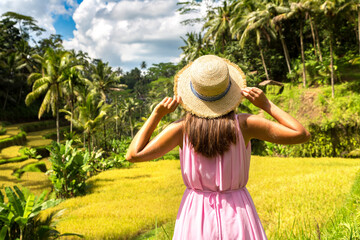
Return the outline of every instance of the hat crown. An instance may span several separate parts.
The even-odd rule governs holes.
[[[218,95],[224,92],[227,88],[229,84],[229,70],[225,61],[221,58],[214,55],[208,55],[197,58],[191,66],[190,71],[191,82],[195,90],[200,94],[204,96],[209,96],[209,97]]]

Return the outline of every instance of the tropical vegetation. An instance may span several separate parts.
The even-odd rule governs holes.
[[[146,208],[139,208],[140,203],[125,201],[138,193],[130,182],[144,181],[151,177],[148,172],[163,163],[150,163],[133,166],[125,160],[124,155],[130,141],[157,103],[164,97],[173,95],[173,82],[176,72],[195,59],[206,54],[214,54],[228,59],[240,66],[245,73],[248,86],[257,86],[266,91],[270,99],[306,125],[314,138],[305,145],[285,146],[254,140],[252,144],[253,154],[280,157],[347,157],[355,158],[360,156],[360,110],[359,106],[360,72],[360,2],[356,0],[239,0],[207,1],[207,9],[204,15],[193,19],[187,14],[199,11],[202,1],[189,0],[178,2],[178,13],[190,17],[182,23],[186,25],[199,24],[201,30],[189,32],[182,36],[181,59],[178,63],[155,63],[150,66],[143,60],[138,67],[125,71],[119,66],[113,66],[101,59],[92,59],[86,52],[64,49],[61,35],[53,35],[37,40],[44,33],[33,17],[11,12],[4,13],[0,19],[0,164],[5,166],[1,170],[8,181],[0,187],[6,192],[0,196],[0,239],[27,238],[28,231],[43,231],[37,216],[40,210],[38,204],[68,198],[63,205],[70,208],[70,215],[60,226],[60,231],[68,231],[67,226],[77,226],[87,236],[123,238],[133,237],[151,228],[154,219],[159,226],[166,222],[172,226],[183,189],[180,183],[179,164],[164,161],[164,168],[160,170],[173,181],[166,182],[165,187],[157,189],[160,179],[152,179],[150,186],[143,184],[141,189],[147,193],[158,191],[159,197],[171,202],[170,210],[163,206],[165,200],[152,201],[160,204],[159,209],[165,209],[160,217]],[[273,172],[285,174],[278,184],[262,183],[266,190],[276,185],[278,192],[292,192],[282,186],[299,184],[303,178],[313,181],[316,192],[307,192],[316,208],[309,207],[304,215],[298,211],[303,198],[293,198],[288,204],[284,199],[281,206],[275,202],[266,207],[260,204],[266,198],[276,199],[273,192],[264,193],[264,187],[253,185],[254,191],[260,193],[254,199],[265,224],[268,235],[278,239],[302,237],[308,239],[324,237],[330,239],[342,233],[351,238],[359,237],[359,227],[354,218],[346,209],[350,207],[358,212],[358,208],[354,206],[355,198],[351,198],[341,212],[345,217],[341,218],[328,202],[337,203],[336,208],[341,207],[342,199],[350,190],[350,185],[344,185],[355,180],[357,159],[330,159],[324,158],[312,163],[302,169]],[[95,225],[103,221],[106,225],[105,216],[97,216],[99,205],[108,207],[116,218],[137,207],[136,219],[125,217],[120,233],[115,231],[119,226],[115,224],[99,229],[100,233],[91,232],[90,227],[78,220],[78,212],[95,218],[88,222]],[[22,181],[29,174],[43,174],[40,188],[52,189],[51,194],[37,198],[11,186]],[[175,112],[163,118],[154,133],[158,133],[172,122],[184,116],[184,109],[178,108]],[[288,166],[289,160],[277,158],[266,166],[267,159],[255,157],[255,162],[265,169],[271,169],[274,164]],[[239,107],[239,111],[268,116],[245,100]],[[109,192],[110,203],[105,202],[101,205],[99,199],[107,199],[97,191],[104,188]],[[327,176],[334,176],[328,181],[331,191],[316,182],[319,178],[327,180]],[[315,210],[318,214],[314,218],[301,220],[289,217],[293,215],[310,216]],[[331,225],[328,221],[348,225],[351,233]],[[178,148],[167,155],[162,159],[178,159]],[[51,216],[46,228],[57,237],[61,234],[51,226]],[[291,159],[292,164],[307,164],[308,159]],[[324,174],[322,166],[336,166],[337,172],[332,168]],[[170,185],[176,186],[170,196],[165,194]],[[271,173],[255,170],[255,175],[266,176]],[[308,175],[310,169],[319,169],[318,175]],[[113,181],[117,191],[105,187]],[[304,171],[296,178],[290,178],[291,173],[295,176],[300,170]],[[82,210],[74,207],[80,199]],[[352,192],[358,195],[358,188],[354,185]],[[291,226],[296,226],[291,232],[284,231]],[[40,122],[23,123],[42,119]],[[90,212],[90,208],[96,209],[96,213]],[[319,207],[330,206],[322,211]],[[119,195],[123,202],[118,204]],[[119,180],[116,174],[121,173]]]

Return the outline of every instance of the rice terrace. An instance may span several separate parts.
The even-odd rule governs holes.
[[[302,144],[282,145],[256,139],[251,139],[251,157],[249,177],[246,187],[251,196],[268,239],[360,239],[360,2],[353,0],[268,0],[264,1],[214,0],[199,1],[163,0],[132,1],[78,0],[34,1],[17,0],[0,2],[0,240],[21,239],[172,239],[179,209],[185,189],[178,146],[161,157],[145,162],[129,162],[126,154],[132,140],[151,119],[153,111],[164,98],[174,96],[174,77],[202,55],[215,55],[232,62],[245,73],[247,86],[260,88],[270,101],[299,121],[311,134],[310,140]],[[179,105],[174,111],[162,117],[151,135],[153,139],[173,122],[186,118],[186,110]],[[273,117],[244,98],[235,112],[251,114],[273,121]]]

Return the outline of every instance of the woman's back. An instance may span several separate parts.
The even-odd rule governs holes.
[[[237,115],[235,115],[235,123],[238,133],[238,140],[236,144],[231,145],[230,149],[221,156],[217,156],[212,158],[208,158],[195,152],[185,135],[183,138],[183,149],[180,149],[180,160],[184,183],[189,188],[210,191],[224,191],[235,190],[244,187],[248,180],[248,175],[250,163],[251,147],[250,142],[246,148],[243,137],[240,129]]]
[[[183,142],[183,147],[180,151],[180,159],[182,174],[184,182],[187,187],[182,200],[178,214],[173,239],[266,239],[266,237],[253,203],[249,194],[245,186],[248,180],[251,150],[250,142],[246,148],[244,141],[239,125],[237,114],[236,117],[236,123],[238,134],[238,140],[236,144],[231,145],[230,149],[221,156],[217,156],[212,158],[207,158],[200,154],[195,152],[189,143],[188,138],[184,135]]]

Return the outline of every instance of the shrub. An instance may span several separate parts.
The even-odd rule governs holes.
[[[43,157],[41,158],[49,157],[50,155],[50,153],[48,149],[46,149],[50,146],[40,146],[36,147],[33,147],[33,149],[35,149],[37,154],[41,155]]]
[[[110,157],[106,158],[104,158],[104,151],[102,150],[92,151],[90,154],[86,148],[85,152],[84,157],[86,160],[86,167],[84,168],[89,174],[91,176],[95,175],[100,172],[113,168],[120,168],[129,167],[133,164],[129,162],[130,161],[125,160],[125,153],[118,154],[114,153],[112,153]]]
[[[49,121],[34,122],[25,124],[20,127],[21,130],[28,133],[29,132],[39,131],[45,129],[51,128],[55,128],[56,126],[56,125],[55,121],[51,120],[47,120]]]
[[[9,163],[20,162],[27,160],[29,158],[26,156],[18,156],[20,157],[16,157],[8,159],[0,159],[0,165]]]
[[[22,156],[23,155],[27,156],[29,159],[32,158],[37,159],[41,159],[42,157],[42,156],[37,154],[37,150],[35,148],[27,147],[23,147],[25,148],[21,148],[19,152],[20,152]]]
[[[6,128],[2,127],[0,127],[0,135],[5,135],[7,131]]]
[[[45,163],[43,162],[36,162],[34,163],[27,164],[19,168],[14,170],[12,174],[13,175],[20,179],[22,175],[26,172],[41,172],[45,173],[47,172],[47,168]]]
[[[49,160],[52,164],[52,169],[48,172],[50,175],[50,179],[54,187],[57,197],[63,198],[67,198],[85,194],[85,182],[87,174],[85,170],[87,159],[81,151],[77,149],[72,147],[72,141],[66,141],[65,145],[52,142],[52,146],[48,149],[50,152],[50,156]]]
[[[57,140],[57,135],[56,130],[55,132],[51,132],[44,135],[43,138],[46,139],[51,139],[55,141]],[[62,128],[64,129],[60,129],[60,140],[63,140],[65,138],[67,140],[71,140],[66,137],[66,135],[69,130],[69,128]]]
[[[60,234],[56,229],[55,224],[56,226],[55,218],[60,216],[61,212],[55,212],[50,215],[43,221],[39,216],[40,212],[44,210],[55,206],[59,204],[61,200],[50,199],[45,201],[46,191],[42,193],[39,197],[37,197],[25,190],[21,191],[16,185],[13,189],[9,187],[5,187],[5,193],[9,202],[5,202],[4,196],[0,190],[0,235],[1,239],[54,239],[63,236],[72,235],[82,237],[82,236],[75,234]]]
[[[8,138],[2,139],[0,141],[0,150],[7,147],[14,145],[23,145],[26,141],[26,133],[22,131],[18,134],[14,136]]]

